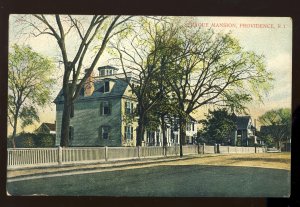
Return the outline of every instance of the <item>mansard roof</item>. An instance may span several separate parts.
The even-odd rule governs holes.
[[[84,88],[81,89],[79,96],[76,101],[86,100],[93,99],[97,99],[113,97],[119,97],[123,96],[128,85],[128,83],[123,79],[118,79],[112,78],[106,77],[108,78],[95,78],[94,83],[94,91],[92,95],[90,96],[84,96]],[[107,80],[114,82],[114,84],[111,89],[110,92],[104,93],[103,94],[104,89],[103,91],[105,81],[109,81]],[[63,102],[63,90],[61,89],[59,93],[56,98],[55,97],[54,103],[58,104]]]
[[[249,116],[236,116],[236,122],[237,128],[238,130],[247,129],[249,123],[251,119],[251,117]]]

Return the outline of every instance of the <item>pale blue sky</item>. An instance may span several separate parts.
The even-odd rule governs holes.
[[[204,24],[210,27],[214,25],[213,29],[217,32],[223,32],[225,33],[231,31],[233,35],[239,40],[242,47],[247,50],[252,50],[259,54],[265,55],[266,59],[267,69],[275,75],[274,87],[264,101],[264,104],[258,103],[249,104],[250,113],[254,119],[261,115],[266,111],[271,109],[291,106],[291,92],[292,58],[292,22],[291,18],[285,17],[196,17],[188,18],[182,18],[184,22],[193,22],[193,26],[197,27]],[[17,15],[10,15],[9,44],[17,43],[20,44],[28,44],[35,50],[45,55],[50,56],[58,60],[60,56],[59,50],[56,42],[53,37],[47,36],[41,36],[28,38],[19,34],[20,26],[16,25],[14,20],[19,16]],[[50,106],[45,108],[40,114],[41,118],[41,122],[55,122],[55,105],[51,104]],[[273,28],[249,28],[241,27],[241,24],[273,24]],[[105,55],[99,62],[98,65],[106,65],[108,56]],[[57,85],[54,89],[54,98],[61,86],[61,79],[58,79],[59,81]],[[203,118],[203,112],[207,112],[207,108],[202,109],[195,116],[199,118]],[[62,65],[60,70],[58,67],[56,74],[59,78],[62,74]],[[75,38],[72,38],[68,45],[71,49],[73,43],[76,43]],[[215,27],[218,25],[235,25],[235,27]],[[27,128],[29,130],[40,125],[36,124],[35,126]]]

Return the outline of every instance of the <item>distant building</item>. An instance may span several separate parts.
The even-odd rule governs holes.
[[[234,132],[234,139],[233,139],[231,144],[237,146],[251,146],[258,143],[257,137],[255,136],[255,132],[256,130],[252,123],[252,121],[251,116],[235,116],[236,128],[236,129]]]
[[[167,146],[172,146],[180,143],[179,136],[180,131],[179,128],[178,119],[177,119],[173,117],[172,120],[166,120],[167,125],[166,134]],[[190,116],[188,121],[186,125],[186,136],[184,142],[183,140],[183,144],[194,144],[196,140],[197,136],[198,123],[194,118]],[[163,146],[163,136],[161,127],[160,127],[155,131],[147,131],[146,134],[144,145],[151,146]]]
[[[277,140],[281,140],[276,143],[278,149],[280,149],[283,151],[290,151],[291,149],[291,139],[289,135],[288,136],[288,132],[290,129],[286,128],[289,126],[283,125],[271,125],[267,126],[261,126],[260,131],[261,136],[269,135],[274,138],[273,139]]]
[[[34,131],[37,133],[53,134],[56,134],[56,124],[54,123],[43,123]]]

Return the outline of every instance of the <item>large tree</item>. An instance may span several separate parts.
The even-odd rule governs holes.
[[[163,63],[164,67],[165,77],[166,82],[172,89],[178,104],[180,131],[180,156],[183,156],[182,151],[182,144],[185,138],[185,126],[190,114],[205,105],[222,105],[238,111],[245,109],[245,104],[253,100],[257,100],[262,101],[264,92],[267,92],[270,88],[271,75],[266,69],[263,55],[258,55],[252,51],[246,51],[240,46],[238,40],[234,38],[231,34],[216,33],[212,30],[206,30],[191,28],[187,28],[183,26],[173,26],[172,30],[176,31],[172,41],[168,41],[165,45],[165,51],[161,58],[165,60]]]
[[[236,129],[236,124],[234,116],[226,109],[218,109],[216,110],[209,110],[207,115],[206,113],[206,119],[201,120],[200,122],[203,126],[201,133],[202,138],[208,143],[210,144],[219,143],[227,144],[231,144],[232,139],[234,130]]]
[[[281,108],[279,109],[275,109],[268,111],[261,116],[260,116],[258,120],[261,124],[261,132],[260,134],[265,138],[269,138],[271,137],[274,143],[275,142],[276,143],[278,148],[280,148],[281,141],[285,141],[289,139],[291,135],[291,110],[288,108]]]
[[[35,36],[44,35],[48,35],[55,38],[60,51],[64,68],[63,75],[63,89],[64,105],[62,118],[61,135],[61,140],[60,145],[67,147],[69,144],[69,130],[71,107],[73,103],[79,95],[81,89],[88,78],[92,73],[94,69],[105,49],[107,44],[114,35],[121,33],[128,29],[126,23],[132,16],[119,16],[99,15],[87,16],[65,15],[47,15],[38,14],[34,15],[27,15],[17,20],[24,25],[28,25],[34,30],[30,33]],[[92,61],[86,62],[87,68],[82,75],[84,62],[90,57]],[[87,54],[93,49],[95,53],[92,57]]]
[[[24,46],[12,45],[9,57],[8,84],[8,123],[13,127],[12,139],[13,147],[15,147],[15,139],[19,122],[21,122],[22,128],[32,124],[36,121],[39,121],[38,110],[37,110],[39,106],[44,106],[51,101],[51,89],[54,82],[53,76],[54,64],[50,59],[34,51],[29,46]]]
[[[140,146],[143,140],[146,127],[149,129],[158,128],[150,123],[153,121],[157,124],[160,117],[156,117],[155,113],[151,113],[159,108],[162,109],[162,106],[165,94],[165,89],[162,88],[162,82],[163,76],[160,65],[161,57],[165,44],[166,39],[171,39],[172,34],[167,31],[167,18],[164,17],[160,18],[140,17],[135,24],[135,29],[129,36],[125,37],[126,41],[124,41],[124,37],[118,42],[112,46],[116,52],[117,57],[116,62],[117,66],[121,67],[126,77],[126,80],[130,87],[138,102],[137,109],[138,120],[137,139],[136,146]],[[162,127],[164,128],[165,124],[162,120]],[[165,133],[164,136],[164,143],[166,144]]]

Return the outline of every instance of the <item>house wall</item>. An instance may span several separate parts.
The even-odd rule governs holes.
[[[133,110],[137,109],[136,108],[137,103],[132,98],[128,97],[123,97],[120,102],[121,102],[121,109],[120,107],[121,119],[122,119],[121,124],[119,131],[121,132],[121,141],[122,146],[136,146],[137,129],[138,125],[136,117],[134,117],[126,115],[125,110],[125,105],[126,101],[130,101],[133,102]],[[125,138],[125,126],[132,126],[133,128],[133,139],[131,140]]]
[[[70,143],[70,146],[122,146],[120,129],[121,127],[121,113],[120,109],[121,105],[121,101],[120,98],[115,98],[113,99],[105,99],[106,100],[110,100],[112,106],[110,115],[100,115],[100,102],[105,100],[103,99],[93,100],[87,100],[74,103],[74,117],[70,119],[70,124],[74,129],[74,136]],[[57,124],[56,127],[57,134],[56,139],[56,145],[60,145],[61,124],[63,104],[57,104],[56,115]],[[99,126],[110,126],[110,136],[107,140],[99,137]]]
[[[191,128],[190,126],[191,130],[186,130],[186,140],[188,144],[191,144],[193,140],[193,137],[195,137],[196,139],[197,133],[198,124],[195,122],[190,122],[187,124],[194,124],[194,131],[192,125]]]

